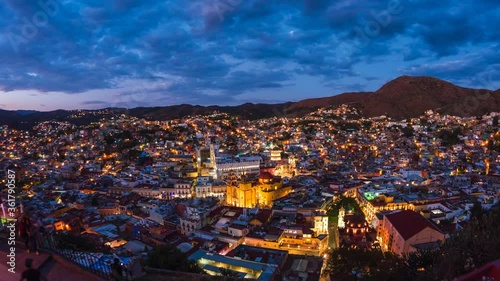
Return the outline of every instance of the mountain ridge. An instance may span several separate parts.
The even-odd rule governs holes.
[[[167,106],[145,107],[139,107],[130,109],[116,108],[107,109],[117,113],[126,112],[132,116],[154,120],[166,120],[185,117],[191,115],[205,115],[218,111],[252,120],[280,116],[299,117],[319,108],[344,104],[355,104],[361,108],[364,116],[369,117],[384,115],[397,119],[419,116],[427,110],[434,110],[442,114],[462,116],[474,116],[481,115],[494,111],[500,111],[500,89],[494,90],[465,88],[440,79],[428,76],[401,76],[386,83],[374,92],[348,92],[328,97],[306,99],[296,102],[287,102],[275,104],[251,103],[246,103],[236,106],[219,106],[215,105],[207,106],[183,104]],[[65,110],[58,110],[46,112],[27,110],[0,110],[0,124],[16,127],[32,126],[37,122],[55,119],[61,121],[69,118],[73,111]]]

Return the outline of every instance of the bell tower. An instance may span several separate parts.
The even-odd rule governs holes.
[[[345,214],[345,210],[342,205],[340,209],[339,208],[338,223],[338,228],[340,229],[344,229],[345,227],[345,223],[344,218]]]

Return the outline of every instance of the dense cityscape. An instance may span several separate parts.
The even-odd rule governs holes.
[[[0,281],[500,281],[500,2],[496,0],[386,0],[382,1],[340,0],[1,0],[0,12]]]
[[[499,112],[471,118],[441,115],[430,110],[418,118],[395,120],[385,116],[364,118],[356,104],[321,108],[299,118],[281,116],[251,121],[219,112],[165,121],[145,120],[101,109],[102,120],[79,126],[63,121],[44,121],[28,131],[3,126],[0,132],[1,177],[5,186],[12,170],[15,175],[15,196],[16,216],[28,216],[37,226],[38,248],[56,251],[97,275],[108,276],[114,258],[118,258],[124,269],[124,275],[134,279],[162,273],[152,269],[181,271],[218,276],[265,280],[411,280],[405,275],[415,269],[418,280],[432,280],[427,274],[439,274],[436,264],[422,262],[424,254],[446,248],[447,241],[465,232],[481,218],[498,214],[500,178],[500,149]],[[474,270],[498,258],[498,220],[491,231],[489,244],[476,243],[475,247],[488,247],[491,252],[476,256],[463,248],[468,257],[458,260],[438,278],[454,278]],[[362,251],[365,258],[381,253],[376,266],[382,268],[385,262],[399,264],[392,260],[418,256],[420,263],[405,262],[405,272],[393,265],[376,273],[368,261],[358,268],[353,264],[346,270],[341,268],[357,260],[356,251]],[[9,221],[10,187],[2,192],[2,228]],[[82,118],[96,111],[75,111],[71,118]],[[465,269],[460,263],[470,263]]]

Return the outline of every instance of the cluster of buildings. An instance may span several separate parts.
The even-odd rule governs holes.
[[[152,246],[166,244],[175,246],[210,274],[222,275],[221,267],[237,276],[262,280],[319,280],[327,252],[345,242],[361,247],[380,246],[382,250],[403,254],[421,247],[430,247],[462,228],[473,215],[472,208],[478,204],[486,210],[498,204],[500,181],[500,131],[494,121],[498,113],[468,118],[442,116],[431,111],[420,117],[399,121],[387,117],[363,118],[356,107],[345,105],[321,109],[299,118],[280,117],[251,121],[221,113],[164,121],[145,120],[125,115],[107,114],[99,121],[78,126],[68,121],[42,122],[30,131],[20,131],[4,126],[0,128],[0,179],[6,179],[7,169],[16,171],[18,204],[49,232],[78,234],[110,253],[122,257],[145,259]],[[342,208],[336,218],[329,216],[333,203],[340,196],[354,198],[362,212],[356,213]],[[87,111],[77,111],[71,118],[86,118]]]

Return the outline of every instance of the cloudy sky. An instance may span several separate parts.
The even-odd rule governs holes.
[[[248,102],[272,103],[333,95],[350,91],[370,91],[378,89],[382,84],[400,75],[433,76],[467,87],[500,89],[500,6],[498,0],[372,0],[77,0],[2,0],[0,7],[0,108],[48,110],[59,109],[152,106],[188,103],[204,105],[233,105]]]

